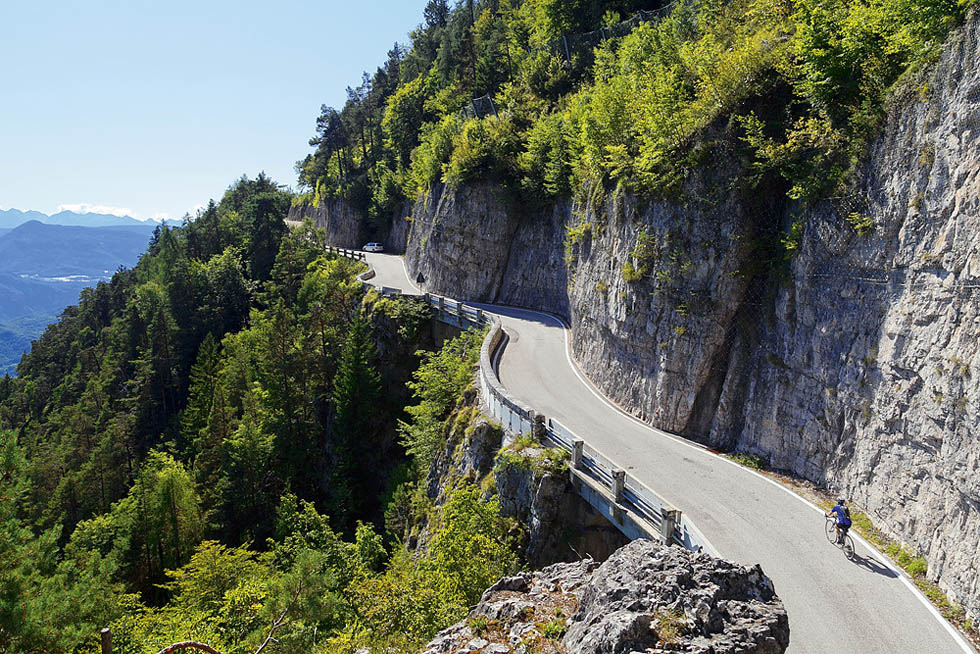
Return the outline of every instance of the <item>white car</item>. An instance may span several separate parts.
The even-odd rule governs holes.
[[[362,247],[363,251],[368,252],[380,252],[384,250],[383,244],[375,242],[369,242]]]

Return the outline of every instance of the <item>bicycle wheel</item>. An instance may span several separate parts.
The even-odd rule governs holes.
[[[855,553],[855,549],[853,541],[849,533],[845,538],[843,545],[843,549],[845,556],[848,560],[852,560]]]
[[[836,532],[835,523],[833,519],[828,519],[825,523],[825,533],[827,540],[833,544],[837,544],[837,536]]]

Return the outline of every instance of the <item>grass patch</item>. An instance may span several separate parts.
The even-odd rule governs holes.
[[[874,229],[875,225],[874,221],[870,216],[857,212],[853,212],[848,215],[846,220],[860,237],[868,236]]]
[[[506,448],[500,451],[495,469],[514,467],[520,468],[541,476],[548,474],[556,476],[562,476],[567,474],[569,469],[570,454],[564,450],[556,448],[546,448],[535,442],[525,437],[513,443]]]
[[[668,611],[657,611],[653,628],[662,645],[670,645],[676,643],[684,633],[686,625],[686,618],[683,612],[675,609]]]
[[[556,618],[540,624],[540,630],[544,637],[553,640],[558,640],[562,638],[567,630],[567,626],[564,620]]]
[[[761,457],[746,453],[738,453],[729,455],[728,458],[745,467],[756,470],[762,470],[765,468],[765,464]]]
[[[470,628],[475,636],[480,636],[487,631],[490,621],[486,616],[480,615],[475,615],[470,618],[468,622]]]

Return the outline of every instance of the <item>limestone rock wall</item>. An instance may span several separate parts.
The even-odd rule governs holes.
[[[641,418],[675,433],[689,433],[697,420],[696,411],[717,396],[713,374],[716,365],[724,363],[731,322],[745,295],[749,278],[738,274],[751,254],[745,245],[758,228],[737,198],[721,194],[726,178],[692,178],[688,183],[690,195],[703,200],[684,205],[659,201],[640,208],[630,195],[615,195],[594,201],[574,211],[582,222],[572,225],[567,232],[584,234],[570,246],[569,265],[573,282],[569,288],[573,334],[573,355],[585,371],[611,398]],[[736,163],[711,170],[738,170]]]
[[[501,189],[492,183],[480,183],[449,190],[444,185],[437,185],[418,199],[412,213],[412,223],[405,255],[405,262],[411,277],[416,278],[421,274],[424,287],[430,291],[472,301],[493,301],[498,294],[517,223]]]
[[[359,248],[365,243],[362,225],[361,214],[345,200],[324,200],[318,207],[311,204],[296,205],[290,208],[287,219],[293,221],[302,221],[308,218],[312,219],[315,225],[326,230],[327,243],[335,246],[349,248]]]
[[[563,237],[570,214],[570,209],[566,202],[559,202],[551,211],[522,213],[510,247],[510,254],[496,301],[502,304],[533,308],[551,313],[568,320],[570,316],[570,307],[567,288],[570,281],[565,261]]]
[[[410,220],[413,207],[413,203],[406,203],[402,210],[397,212],[392,216],[388,234],[384,241],[386,251],[402,254],[406,251],[409,231],[411,224]]]
[[[410,225],[410,218],[415,203],[407,203],[399,210],[393,213],[387,225],[379,233],[370,233],[366,227],[366,219],[363,213],[354,207],[346,199],[325,200],[318,206],[304,204],[291,207],[286,219],[292,221],[301,221],[307,218],[312,219],[315,225],[326,230],[327,241],[330,245],[355,249],[362,247],[369,240],[380,240],[385,246],[386,252],[405,253]]]
[[[562,237],[569,214],[568,204],[560,203],[550,210],[528,210],[513,205],[502,188],[489,181],[455,188],[439,184],[418,200],[413,210],[405,260],[410,275],[414,278],[421,273],[426,290],[474,302],[491,302],[538,309],[568,318],[570,313]]]

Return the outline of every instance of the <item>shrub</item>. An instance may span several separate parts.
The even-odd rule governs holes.
[[[731,455],[731,459],[739,464],[754,470],[762,470],[765,468],[765,464],[762,458],[756,455],[745,453],[738,453]]]
[[[413,197],[418,192],[443,179],[446,167],[453,153],[454,143],[462,127],[462,122],[458,115],[454,113],[443,117],[438,123],[431,123],[423,126],[420,145],[412,152],[411,174],[408,178],[405,190],[407,197]]]
[[[541,625],[541,633],[547,638],[553,640],[558,640],[562,638],[567,630],[567,627],[565,621],[557,618],[547,621]]]
[[[522,175],[521,184],[524,189],[530,192],[542,191],[549,196],[557,196],[569,191],[571,170],[568,161],[568,150],[565,132],[565,121],[560,112],[541,117],[524,136],[527,143],[525,151],[518,156],[518,165]]]
[[[454,185],[480,177],[493,179],[506,183],[515,179],[517,155],[520,149],[520,140],[512,122],[508,117],[502,116],[468,120],[464,122],[462,128],[453,138],[453,149],[443,177],[444,181]]]

